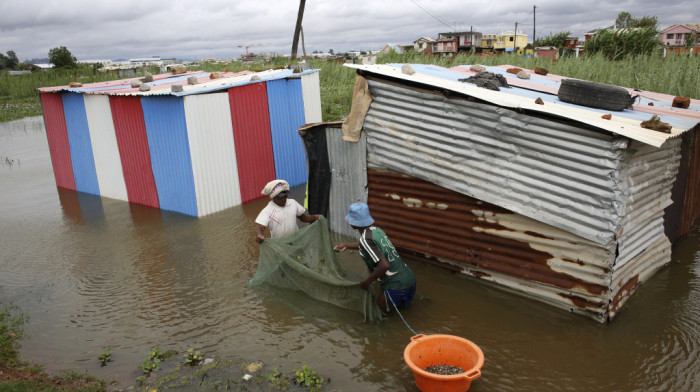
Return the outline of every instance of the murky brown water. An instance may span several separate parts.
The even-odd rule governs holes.
[[[397,315],[379,325],[364,324],[360,315],[314,301],[301,294],[249,288],[247,284],[255,272],[258,249],[253,239],[253,220],[267,200],[261,200],[198,219],[56,188],[42,118],[0,124],[0,299],[18,304],[31,318],[22,350],[23,358],[41,363],[50,371],[72,370],[115,379],[128,386],[141,374],[140,366],[151,347],[184,351],[191,347],[219,357],[263,361],[269,366],[292,370],[305,364],[332,381],[327,388],[346,391],[418,391],[401,355],[413,334]],[[672,266],[661,271],[637,291],[613,323],[607,326],[490,287],[480,282],[423,263],[408,261],[419,279],[417,299],[403,315],[414,332],[455,334],[476,342],[487,356],[482,377],[472,384],[472,391],[688,391],[700,389],[700,228],[696,228],[674,248]],[[101,369],[96,357],[110,347],[115,361]],[[362,263],[350,255],[346,262]],[[301,188],[292,193],[299,201]]]

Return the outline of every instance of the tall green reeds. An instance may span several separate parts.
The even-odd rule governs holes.
[[[377,63],[408,63],[431,64],[444,67],[479,64],[488,66],[507,65],[529,69],[540,67],[547,69],[553,74],[644,90],[700,99],[700,56],[689,54],[670,54],[665,57],[657,54],[628,56],[621,60],[610,60],[602,53],[582,57],[565,56],[554,62],[549,59],[507,54],[493,55],[459,54],[455,56],[445,57],[408,52],[404,54],[391,53],[378,56]],[[69,71],[53,70],[16,76],[0,75],[0,122],[28,116],[41,115],[41,108],[36,88],[49,86],[66,85],[73,80],[85,83],[117,79],[117,74],[93,72],[92,68],[86,68]],[[315,60],[310,60],[312,68],[320,69],[321,102],[324,121],[342,120],[350,111],[356,70],[344,66],[336,60]],[[288,61],[280,57],[266,62],[245,63],[236,61],[226,64],[205,63],[188,68],[193,70],[238,72],[244,70],[260,71],[273,68],[280,68],[290,65]],[[148,70],[154,74],[158,70]]]

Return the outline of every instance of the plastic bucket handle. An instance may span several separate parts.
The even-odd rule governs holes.
[[[465,378],[469,380],[472,381],[475,379],[480,377],[481,375],[481,373],[479,369],[475,370],[470,373],[464,375],[464,379]]]

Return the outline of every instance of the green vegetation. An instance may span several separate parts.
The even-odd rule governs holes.
[[[307,365],[303,365],[302,370],[295,370],[296,378],[296,382],[298,385],[302,385],[309,391],[313,392],[317,392],[321,390],[324,381],[323,377],[318,376],[316,372],[310,369]]]
[[[552,46],[557,48],[561,48],[565,47],[566,40],[570,33],[569,31],[565,31],[555,34],[551,33],[547,36],[536,39],[533,46],[536,47],[545,47]]]
[[[27,363],[21,361],[19,356],[20,340],[25,337],[24,326],[28,319],[16,305],[1,303],[0,308],[0,373],[4,381],[0,381],[0,391],[27,392],[63,391],[68,390],[84,392],[102,392],[106,390],[105,382],[87,375],[75,373],[69,373],[55,377],[51,377],[43,373],[41,367]]]
[[[49,62],[53,64],[57,68],[77,68],[77,60],[72,54],[64,45],[60,47],[50,49],[48,54]]]
[[[203,360],[203,355],[199,352],[201,351],[195,351],[194,349],[190,348],[184,355],[185,360],[188,365],[193,366],[199,365],[202,360]]]
[[[109,349],[106,351],[101,353],[99,357],[98,358],[99,363],[100,361],[101,367],[102,367],[106,366],[108,362],[111,362],[111,349]]]
[[[19,357],[20,341],[24,336],[24,329],[23,327],[27,320],[27,316],[20,312],[19,308],[15,305],[11,305],[3,304],[0,310],[0,364],[4,364],[8,367],[15,367],[19,365]]]
[[[618,34],[614,39],[617,43],[611,44],[613,32],[599,32],[596,39],[586,48],[588,54],[579,58],[565,57],[556,62],[541,58],[512,55],[481,56],[469,54],[461,54],[450,57],[439,57],[411,52],[400,55],[393,52],[379,56],[377,63],[411,63],[432,64],[445,67],[476,64],[490,66],[506,64],[529,69],[542,66],[554,74],[627,87],[700,99],[700,56],[685,54],[670,54],[663,58],[654,49],[658,43],[651,43],[648,29],[640,29]],[[74,69],[55,69],[13,76],[0,72],[0,122],[42,114],[40,100],[36,89],[40,87],[67,85],[71,82],[90,83],[118,79],[118,74],[110,72],[99,72],[92,66],[84,66]],[[327,60],[311,59],[311,67],[319,70],[323,121],[341,120],[349,113],[356,70],[343,66],[342,60]],[[266,62],[245,63],[236,61],[227,64],[203,63],[188,69],[212,72],[239,72],[244,70],[259,71],[282,68],[290,64],[283,58],[279,57]],[[142,70],[155,74],[160,72],[155,66]],[[547,38],[558,39],[566,34],[563,32]]]
[[[641,18],[635,18],[628,12],[620,12],[617,17],[615,23],[615,27],[619,29],[638,28],[645,28],[650,27],[656,29],[658,25],[658,17],[654,16],[645,16]]]
[[[584,49],[587,54],[603,54],[608,60],[620,60],[630,56],[651,55],[656,51],[659,45],[657,37],[657,30],[653,27],[619,30],[598,30],[592,38],[586,41],[584,45]]]

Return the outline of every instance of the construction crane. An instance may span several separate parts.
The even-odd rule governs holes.
[[[260,46],[263,44],[249,44],[245,45],[238,45],[237,47],[241,48],[245,48],[246,52],[246,57],[250,55],[249,54],[248,48],[251,47],[256,46]]]

